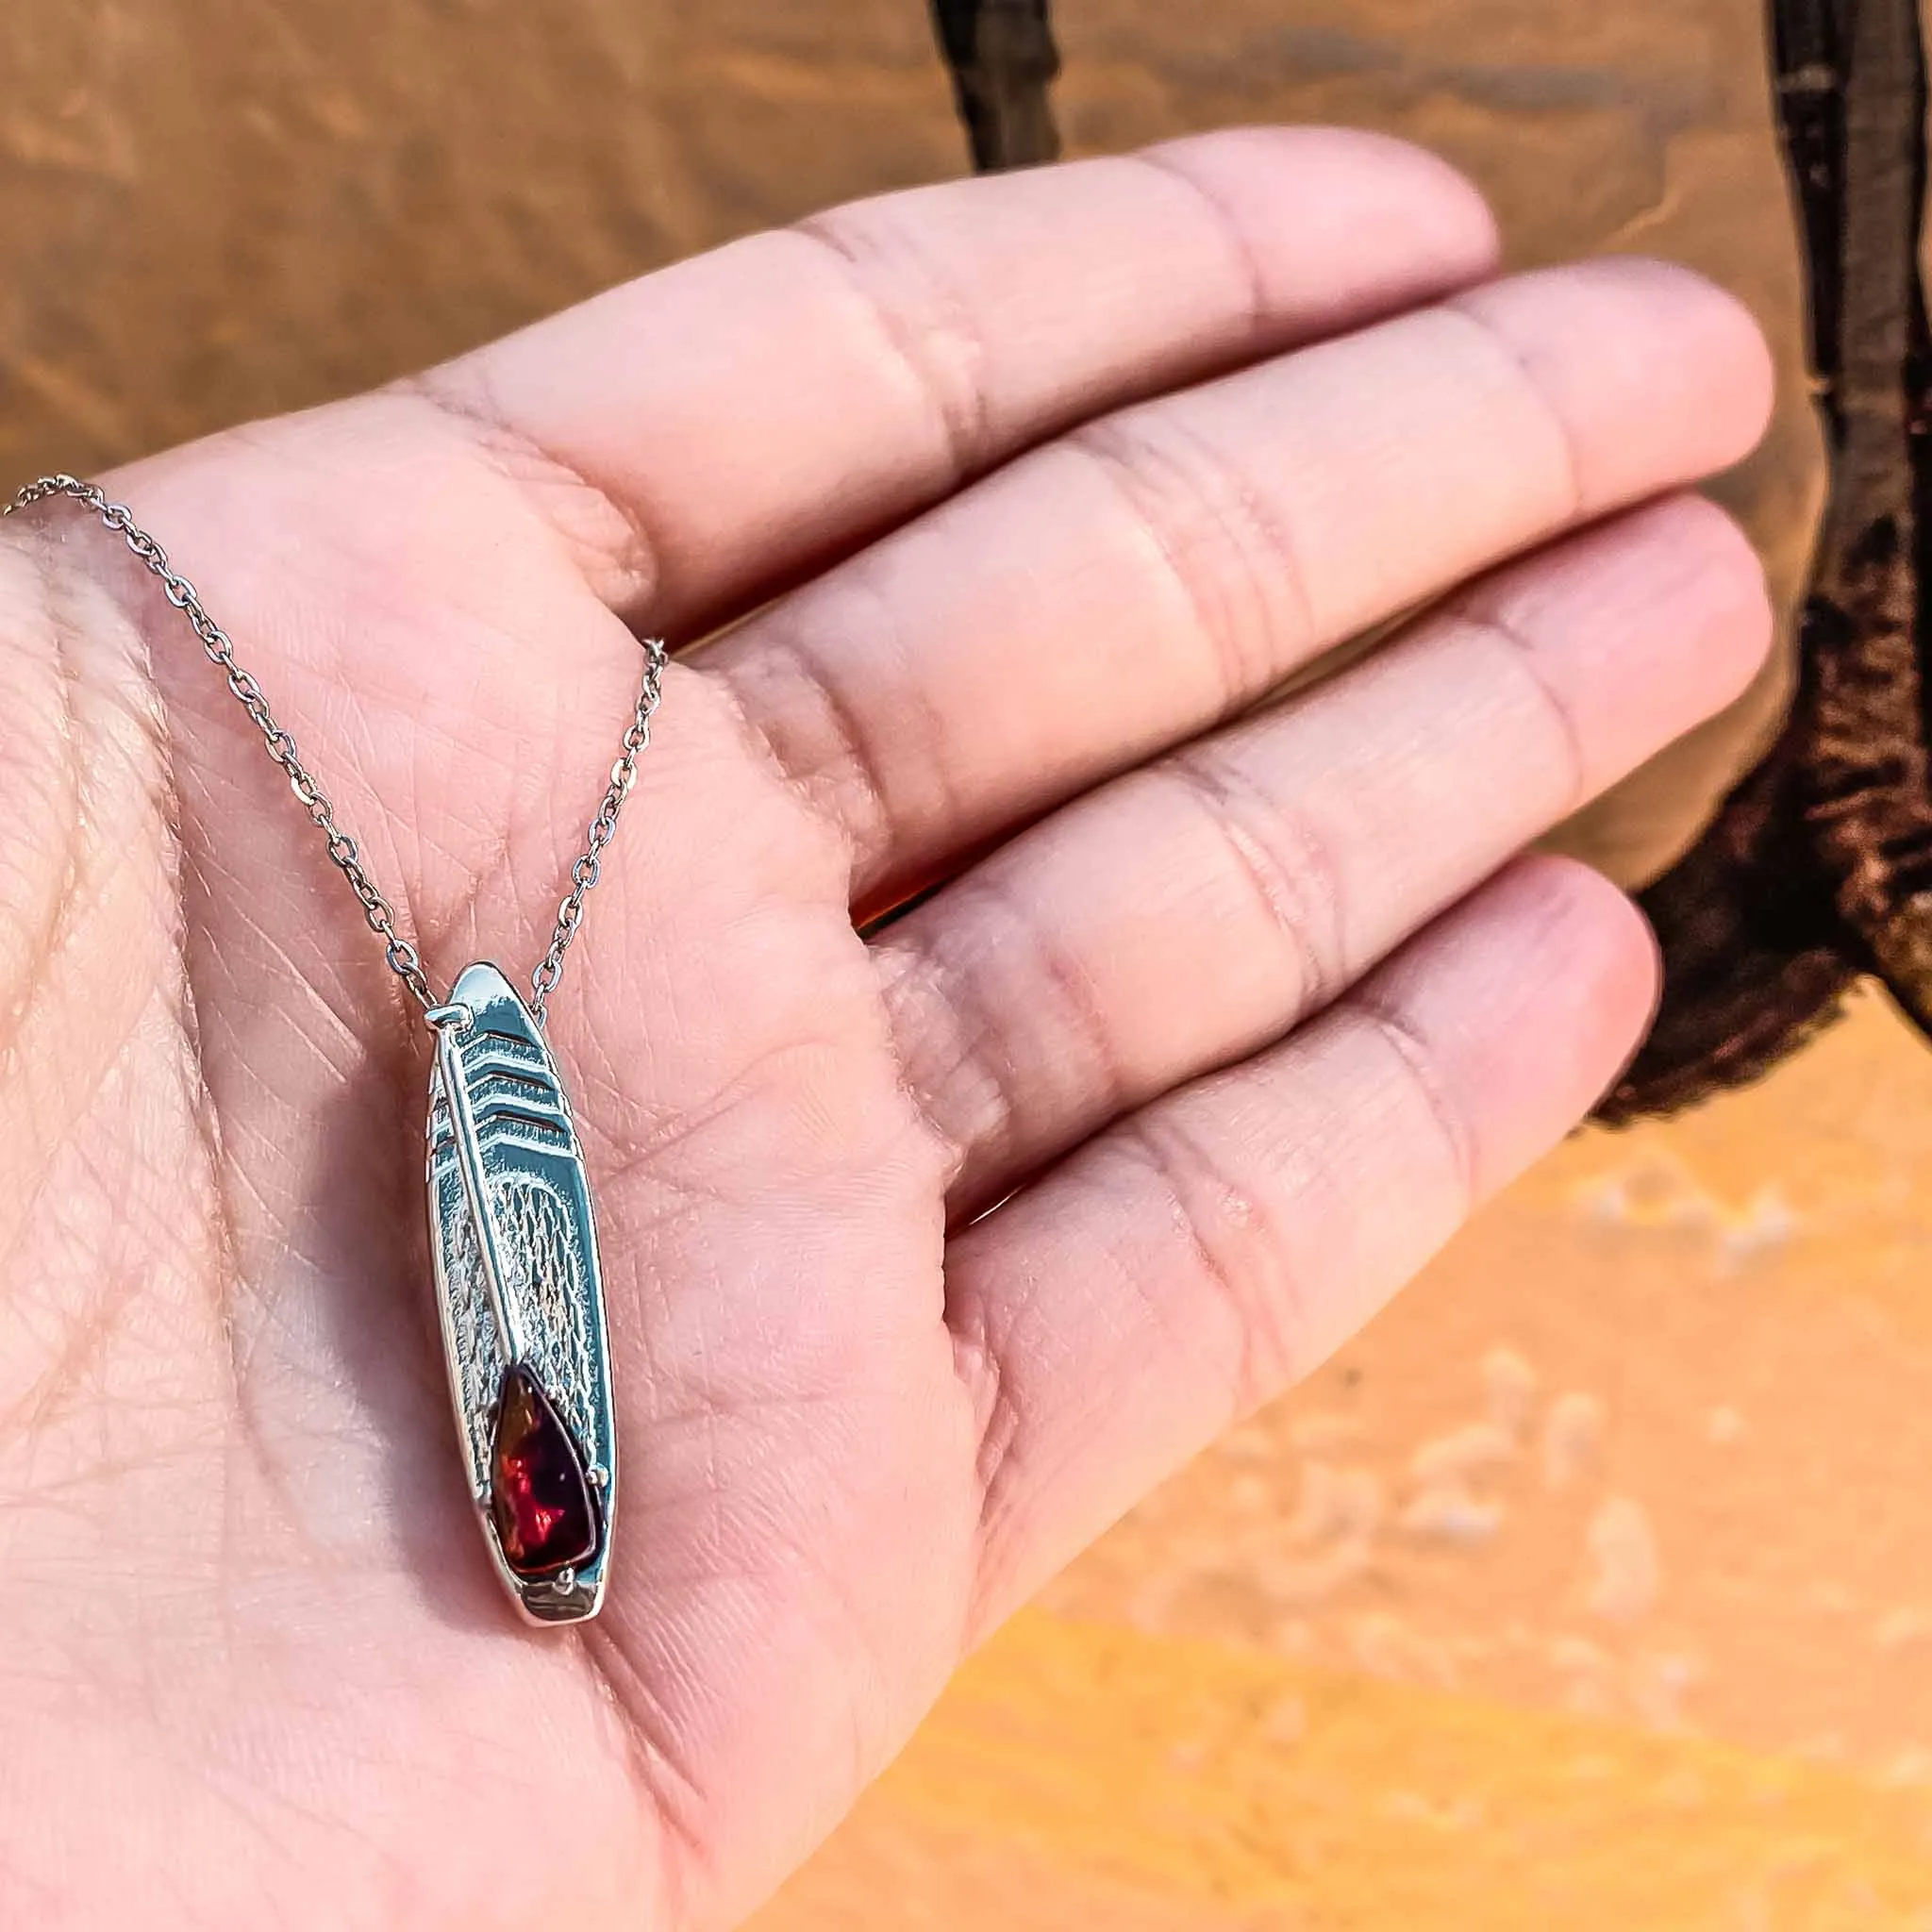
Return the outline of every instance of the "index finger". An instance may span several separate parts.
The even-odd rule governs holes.
[[[1177,142],[1139,155],[891,193],[741,242],[624,286],[432,372],[416,385],[526,479],[607,603],[633,619],[678,635],[704,628],[926,505],[1018,450],[1089,415],[1411,305],[1485,275],[1497,252],[1493,222],[1474,188],[1433,156],[1385,138],[1334,129],[1242,129]]]

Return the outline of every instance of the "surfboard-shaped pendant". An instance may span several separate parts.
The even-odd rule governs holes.
[[[428,1086],[427,1181],[431,1248],[459,1441],[488,1545],[505,1587],[526,1618],[542,1624],[582,1621],[602,1607],[618,1475],[607,1330],[591,1205],[578,1140],[554,1059],[529,1009],[497,967],[480,962],[464,969],[435,1022],[438,1049]]]

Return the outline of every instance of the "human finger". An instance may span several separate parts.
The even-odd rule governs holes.
[[[1167,1096],[1118,1124],[954,1240],[948,1260],[948,1323],[978,1406],[983,1512],[974,1632],[986,1630],[1171,1471],[1252,1408],[1318,1364],[1421,1267],[1485,1198],[1573,1127],[1627,1057],[1655,1001],[1656,949],[1637,910],[1601,876],[1567,858],[1520,860],[1284,1044]]]
[[[1481,276],[1495,259],[1495,227],[1476,192],[1444,163],[1402,142],[1345,130],[1250,128],[1204,135],[1122,157],[912,190],[849,205],[648,275],[434,371],[412,387],[522,482],[613,608],[682,638],[927,504],[1029,443],[1091,413],[1425,299]]]
[[[1122,1112],[1277,1039],[1578,806],[1738,694],[1764,657],[1772,625],[1761,568],[1737,526],[1704,500],[1679,496],[1604,525],[1506,569],[1435,610],[1389,649],[1286,704],[1204,738],[1074,802],[1008,842],[880,935],[874,944],[908,1086],[952,1155],[955,1215],[970,1215]]]
[[[992,838],[1248,706],[1330,647],[1557,532],[1703,475],[1742,455],[1760,430],[1770,396],[1768,363],[1754,323],[1731,299],[1688,273],[1643,261],[1603,261],[1518,277],[1092,423],[1021,459],[724,637],[697,661],[723,679],[781,765],[838,824],[851,846],[855,905],[865,914],[898,901]]]

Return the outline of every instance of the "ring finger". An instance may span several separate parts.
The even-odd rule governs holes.
[[[969,1214],[1072,1145],[1171,1087],[1252,1053],[1321,1006],[1578,805],[1741,691],[1767,646],[1771,626],[1761,571],[1735,525],[1703,500],[1679,496],[1559,544],[1474,586],[1382,653],[1284,705],[1207,737],[1070,805],[1000,849],[883,934],[874,946],[909,1084],[957,1162],[954,1213]]]

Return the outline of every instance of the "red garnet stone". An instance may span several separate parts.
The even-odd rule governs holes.
[[[521,1364],[511,1364],[502,1378],[491,1457],[491,1518],[508,1566],[520,1577],[538,1578],[587,1561],[596,1551],[598,1537],[596,1514],[579,1455],[537,1379]]]

